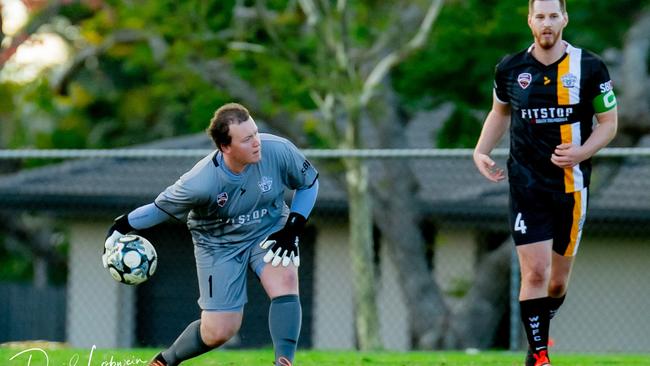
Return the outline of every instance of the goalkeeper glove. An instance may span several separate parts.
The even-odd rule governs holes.
[[[118,249],[116,243],[119,238],[130,232],[135,231],[135,228],[132,227],[128,221],[128,214],[123,214],[115,219],[113,225],[109,228],[104,245],[104,248],[102,256],[102,263],[104,268],[107,268],[108,264],[108,259],[111,254]]]
[[[291,212],[283,229],[272,234],[260,244],[262,249],[269,249],[263,259],[267,263],[271,262],[272,266],[277,267],[281,262],[283,267],[287,267],[291,262],[298,268],[300,264],[299,251],[299,237],[306,223],[307,219],[296,212]]]

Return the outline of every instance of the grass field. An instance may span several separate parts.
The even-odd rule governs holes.
[[[299,351],[295,364],[301,366],[354,366],[358,365],[401,366],[519,366],[523,364],[524,352],[518,353],[491,351],[472,354],[461,352],[375,352]],[[47,349],[33,347],[31,348],[0,348],[0,365],[5,366],[123,366],[146,365],[148,361],[157,351],[152,349],[97,349],[93,350],[71,349]],[[186,362],[182,366],[219,366],[234,365],[257,366],[272,366],[273,350],[222,351],[218,350]],[[605,354],[600,355],[559,354],[552,356],[553,366],[606,366],[619,365],[623,366],[650,365],[650,354],[644,355]]]

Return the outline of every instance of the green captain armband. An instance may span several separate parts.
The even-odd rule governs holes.
[[[601,113],[606,112],[612,109],[617,105],[617,101],[613,89],[612,89],[604,93],[597,95],[593,100],[592,104],[596,113]]]

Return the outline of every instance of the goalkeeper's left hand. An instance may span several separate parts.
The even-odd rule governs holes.
[[[307,219],[296,212],[291,212],[283,229],[272,234],[260,244],[262,249],[269,249],[263,259],[265,263],[271,262],[272,266],[277,267],[281,262],[283,267],[287,267],[291,262],[298,268],[300,264],[299,249],[299,237],[306,223]]]
[[[104,248],[102,256],[102,264],[105,269],[108,265],[108,258],[117,248],[116,244],[118,239],[128,233],[135,230],[128,221],[128,215],[125,214],[120,216],[115,219],[113,225],[109,228],[104,245]]]

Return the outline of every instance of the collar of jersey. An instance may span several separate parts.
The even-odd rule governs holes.
[[[526,53],[530,59],[532,59],[534,63],[545,69],[554,67],[564,60],[569,54],[572,51],[573,47],[571,44],[564,40],[561,41],[566,45],[566,48],[564,54],[557,60],[553,63],[548,65],[545,65],[535,58],[532,54],[532,50],[534,49],[535,45],[534,43],[528,48]]]
[[[233,172],[229,169],[225,163],[222,152],[219,152],[216,157],[218,162],[219,166],[226,175],[230,178],[236,180],[240,180],[249,168],[250,164],[247,165],[241,173],[237,174]]]

